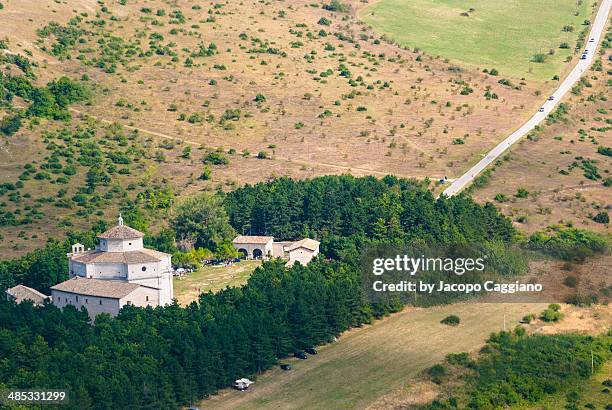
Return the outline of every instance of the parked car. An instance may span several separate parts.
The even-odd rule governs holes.
[[[289,364],[281,364],[280,367],[282,370],[288,371],[292,369],[292,366]]]
[[[234,258],[233,261],[235,263],[241,262],[241,259],[239,258]]]
[[[294,357],[298,358],[299,359],[303,360],[307,359],[307,357],[306,353],[302,351],[299,351],[294,353]]]
[[[249,388],[250,385],[254,383],[254,382],[250,380],[245,378],[240,378],[242,379],[238,379],[234,382],[233,386],[236,390],[240,390],[243,391]]]
[[[310,348],[305,349],[305,352],[311,355],[317,355],[318,353],[316,349],[312,347]]]
[[[587,58],[587,54],[583,54],[581,58],[581,60],[586,60]]]
[[[548,101],[553,101],[554,100],[554,96],[549,96],[548,99]]]
[[[540,112],[544,112],[545,108],[544,110],[544,107],[540,107],[538,111]]]

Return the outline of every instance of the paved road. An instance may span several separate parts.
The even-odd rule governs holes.
[[[540,110],[533,115],[529,120],[489,152],[486,156],[463,175],[450,184],[442,193],[447,196],[453,196],[469,185],[482,171],[499,157],[509,148],[523,137],[550,114],[561,99],[570,91],[573,86],[587,70],[594,58],[596,49],[607,24],[609,12],[612,0],[603,0],[601,4],[587,40],[583,55],[569,75],[564,80],[552,95],[553,99],[546,101]],[[585,53],[587,58],[582,59]]]

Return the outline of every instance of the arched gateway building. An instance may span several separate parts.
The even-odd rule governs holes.
[[[72,246],[72,252],[67,255],[69,260],[69,280],[51,287],[53,303],[60,308],[70,304],[80,309],[84,305],[92,318],[101,312],[116,315],[123,306],[127,304],[138,306],[154,306],[171,304],[173,297],[171,266],[171,255],[143,247],[144,234],[123,224],[123,219],[119,215],[118,224],[98,236],[99,244],[95,250],[87,250],[79,243]]]

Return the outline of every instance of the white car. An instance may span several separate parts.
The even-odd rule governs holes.
[[[592,38],[588,41],[591,43],[592,43],[596,40],[593,38]]]
[[[545,108],[544,110],[544,107],[540,107],[538,111],[540,112],[544,112]]]

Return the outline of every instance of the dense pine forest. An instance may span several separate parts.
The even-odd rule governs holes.
[[[127,306],[115,319],[101,314],[92,325],[86,314],[69,307],[61,311],[51,305],[36,308],[27,303],[17,305],[4,301],[0,302],[0,387],[29,387],[68,388],[72,394],[69,408],[87,409],[150,408],[173,408],[210,395],[241,377],[256,375],[296,350],[328,342],[336,335],[401,308],[399,304],[375,305],[364,298],[357,258],[364,244],[421,242],[434,243],[513,243],[516,234],[510,222],[490,204],[481,206],[464,196],[436,199],[420,183],[389,177],[381,179],[334,176],[301,181],[283,179],[241,188],[224,196],[221,201],[204,201],[215,209],[217,225],[224,235],[229,233],[225,220],[239,233],[272,235],[279,239],[293,239],[306,235],[322,240],[323,255],[305,267],[298,264],[289,269],[277,261],[266,262],[256,270],[245,286],[201,295],[198,302],[184,308],[177,305],[146,309]],[[12,261],[0,261],[0,283],[2,290],[18,281],[43,290],[67,277],[65,253],[70,242],[77,239],[87,244],[93,242],[94,232],[73,235],[65,241],[50,241],[46,248]],[[174,246],[166,231],[150,239],[150,245],[163,249]],[[201,228],[195,234],[194,241],[221,248],[220,244],[203,235],[220,235]],[[187,219],[189,212],[202,211],[197,203],[182,204],[179,222]],[[185,225],[171,227],[186,234]]]

